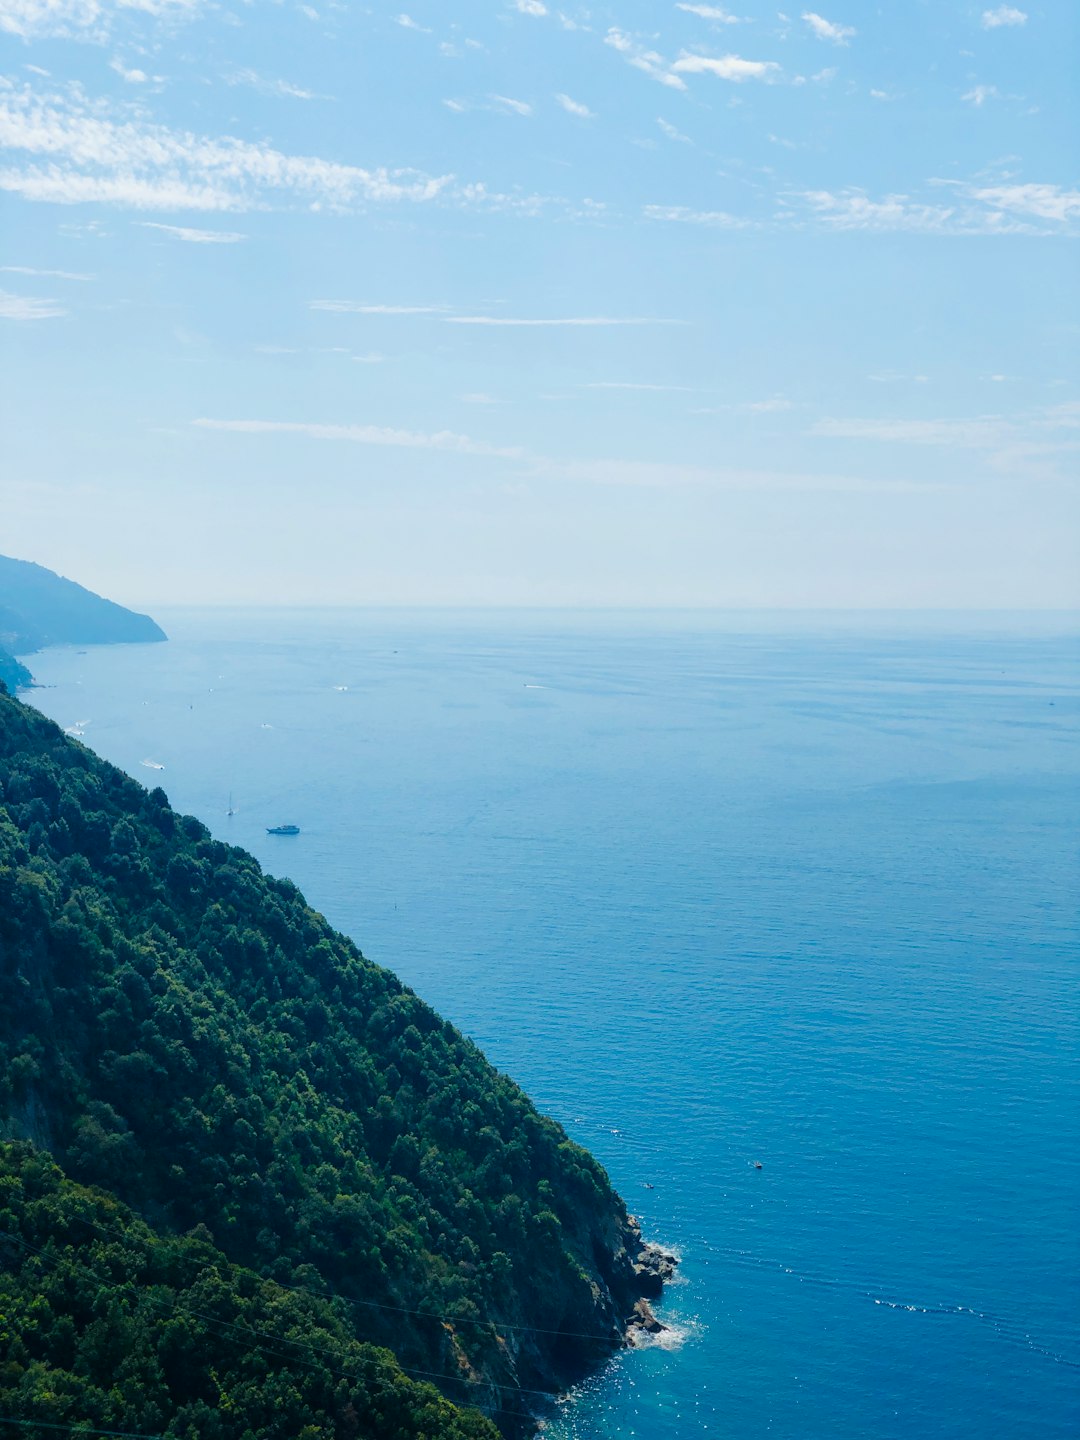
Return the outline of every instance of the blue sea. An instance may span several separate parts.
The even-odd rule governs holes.
[[[35,656],[35,704],[98,751],[300,885],[319,909],[471,1036],[604,1163],[648,1235],[678,1249],[683,1264],[660,1312],[671,1327],[665,1345],[623,1354],[556,1411],[547,1432],[560,1440],[765,1440],[1059,1440],[1080,1424],[1080,1107],[1078,818],[1080,814],[1080,625],[1067,617],[193,611],[161,613],[170,643]],[[294,839],[266,835],[281,822],[302,827]]]

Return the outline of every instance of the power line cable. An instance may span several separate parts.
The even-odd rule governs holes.
[[[165,1440],[161,1434],[153,1435],[135,1432],[121,1432],[97,1427],[79,1422],[71,1425],[51,1422],[21,1419],[9,1417],[0,1417],[0,1425],[5,1425],[63,1431],[85,1435],[111,1437],[115,1440]]]
[[[612,1338],[611,1333],[589,1332],[575,1332],[502,1321],[488,1317],[472,1318],[396,1305],[391,1303],[357,1299],[332,1290],[318,1291],[307,1287],[290,1285],[275,1279],[266,1281],[288,1292],[319,1298],[338,1300],[347,1305],[383,1310],[425,1318],[455,1325],[465,1324],[502,1330],[555,1336],[561,1339],[577,1339],[600,1343],[609,1343]],[[82,1216],[73,1218],[104,1234],[125,1238],[122,1233],[98,1225]]]
[[[277,1345],[288,1345],[319,1355],[334,1355],[333,1350],[259,1330],[252,1326],[242,1326],[183,1306],[180,1302],[171,1303],[144,1293],[145,1302],[174,1314],[201,1320],[212,1330],[237,1332],[239,1337],[249,1348],[279,1359],[286,1359],[312,1370],[316,1368],[314,1364],[286,1351],[269,1349],[257,1341],[262,1340]],[[552,1392],[472,1378],[464,1375],[449,1375],[403,1364],[394,1355],[393,1364],[402,1374],[426,1380],[442,1380],[451,1384],[489,1386],[500,1396],[504,1389],[513,1394],[532,1395],[552,1404],[557,1398]],[[103,1288],[114,1291],[148,1289],[134,1281],[126,1281],[119,1284],[104,1279],[83,1262],[85,1272]],[[44,1249],[34,1246],[8,1231],[0,1231],[0,1235],[7,1237],[28,1251],[55,1265],[59,1263],[59,1257],[54,1258]],[[355,1383],[363,1379],[359,1375],[335,1368],[324,1362],[321,1368],[327,1373]],[[530,1412],[513,1410],[499,1403],[498,1412],[526,1419],[536,1419]],[[374,1366],[383,1364],[373,1356],[354,1356],[355,1362]],[[452,1401],[444,1394],[441,1398],[452,1404],[469,1403]],[[357,1339],[355,1343],[362,1344],[368,1343]],[[160,1440],[159,1436],[149,1440]]]

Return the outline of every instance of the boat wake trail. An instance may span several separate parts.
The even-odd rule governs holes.
[[[1001,1341],[1032,1351],[1050,1362],[1072,1369],[1080,1370],[1080,1359],[1062,1353],[1043,1343],[1023,1328],[1022,1324],[996,1313],[960,1304],[922,1304],[884,1294],[860,1281],[801,1272],[781,1262],[733,1247],[718,1246],[703,1239],[698,1242],[702,1248],[730,1263],[752,1269],[778,1271],[800,1284],[831,1290],[842,1290],[862,1298],[876,1306],[923,1316],[967,1318],[987,1326]]]

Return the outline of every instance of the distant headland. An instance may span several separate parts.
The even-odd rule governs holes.
[[[31,672],[15,656],[25,656],[51,645],[84,645],[157,642],[168,639],[161,627],[150,617],[125,608],[35,563],[0,555],[0,678],[10,691],[32,684]]]

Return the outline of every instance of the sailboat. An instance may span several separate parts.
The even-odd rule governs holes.
[[[228,801],[227,816],[232,817],[237,813],[234,807],[232,791],[230,792]]]

